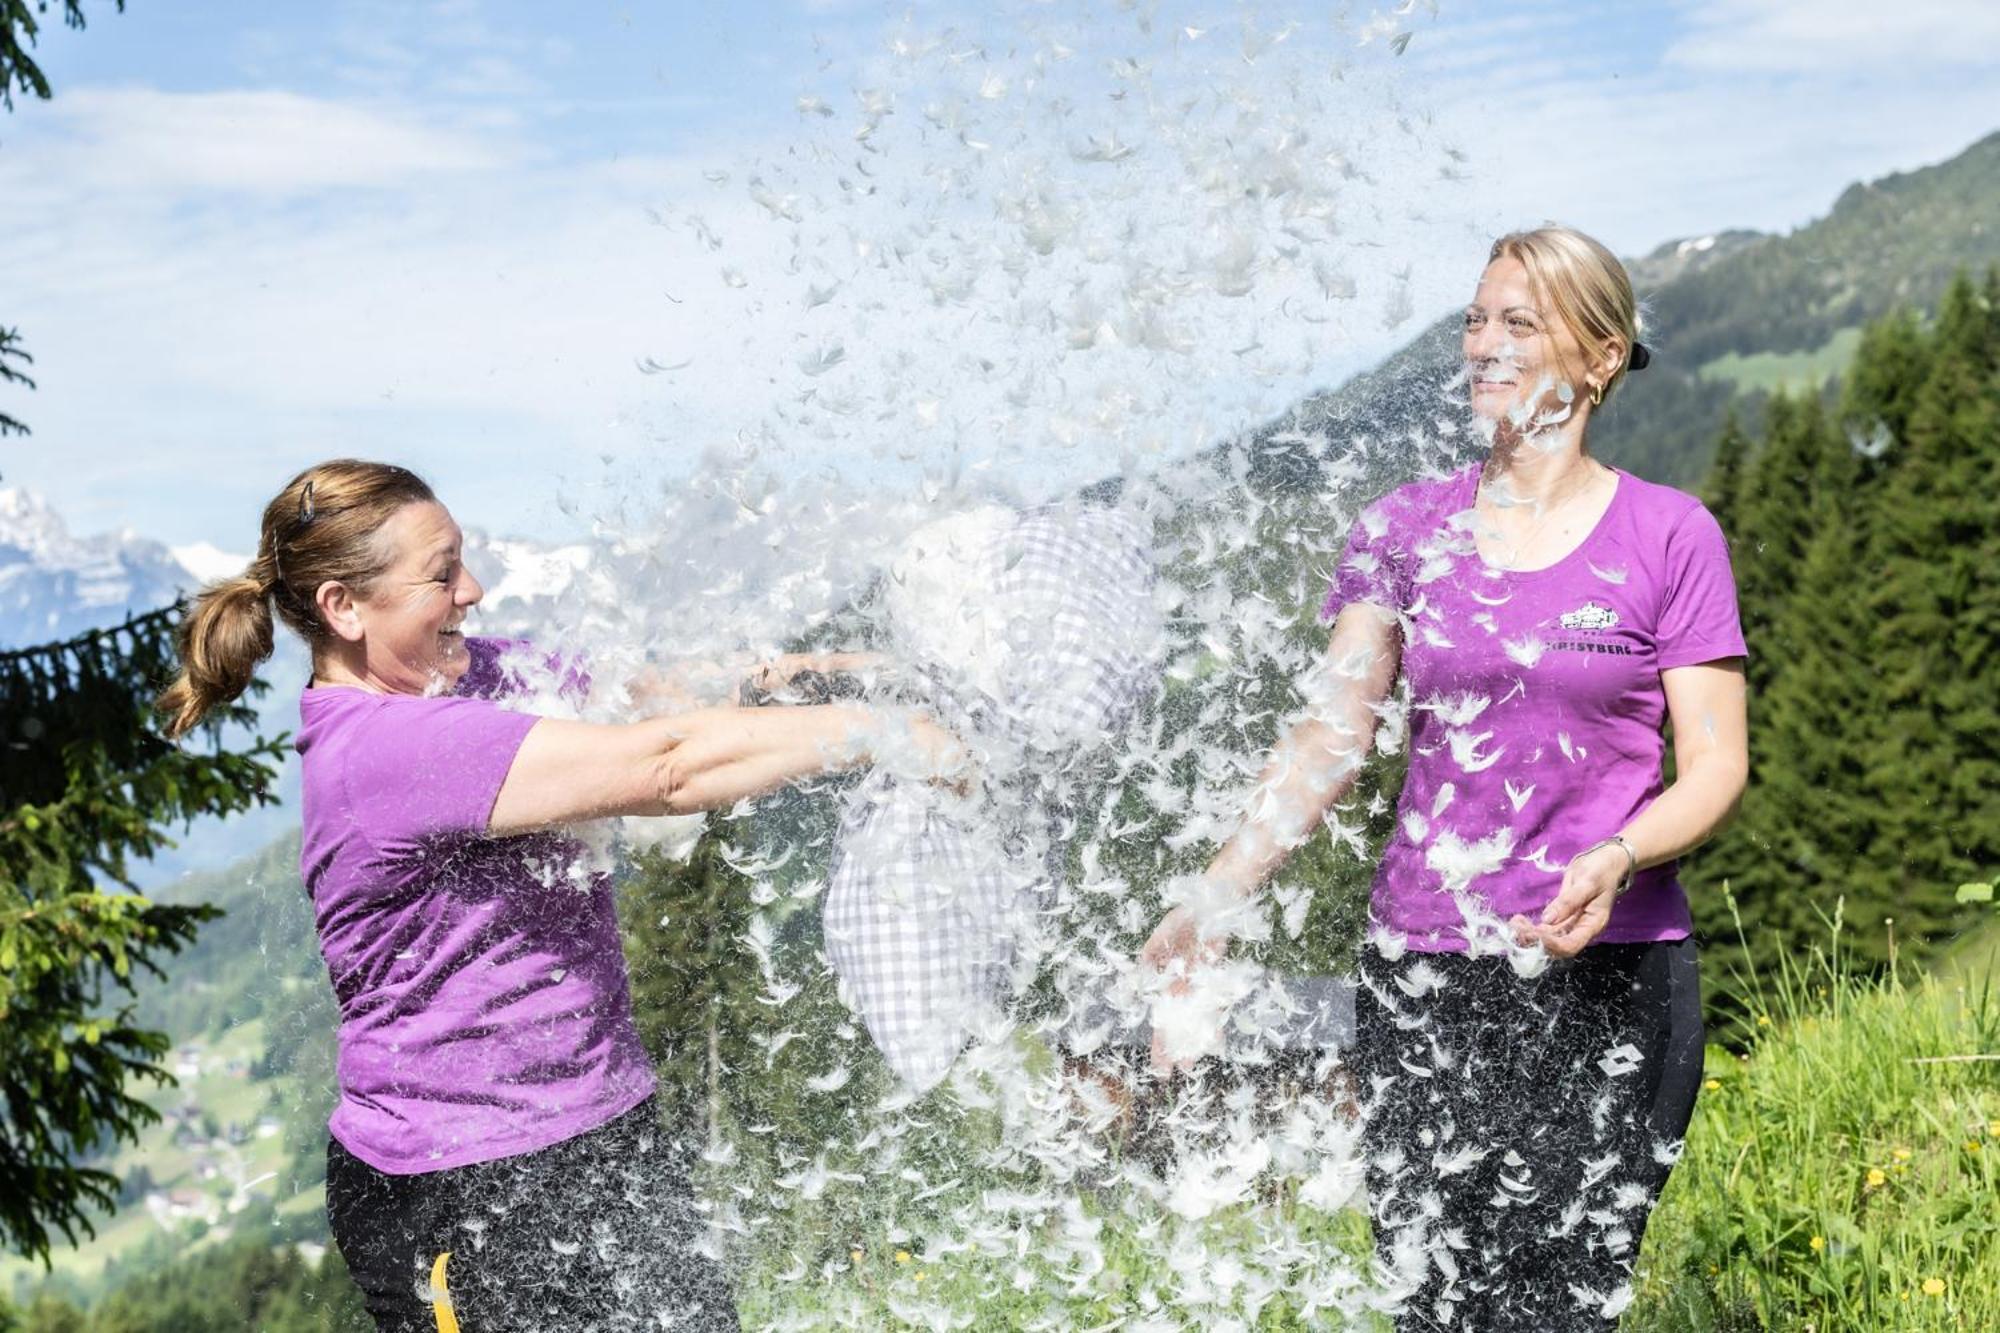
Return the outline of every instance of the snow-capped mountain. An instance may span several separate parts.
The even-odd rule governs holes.
[[[0,488],[0,648],[60,639],[116,622],[132,613],[164,606],[199,579],[166,546],[129,531],[77,538],[45,499],[22,488]]]
[[[50,642],[116,623],[129,615],[161,607],[206,583],[239,574],[249,562],[248,554],[229,552],[205,541],[170,547],[129,530],[83,537],[75,535],[46,499],[24,488],[0,488],[0,649]],[[467,531],[465,560],[488,589],[481,611],[482,633],[507,632],[540,619],[590,563],[590,549],[582,545],[551,546],[518,539],[492,539],[476,531]]]

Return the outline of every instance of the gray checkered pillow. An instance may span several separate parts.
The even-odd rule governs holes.
[[[975,566],[1003,646],[998,698],[938,662],[910,663],[920,702],[967,741],[977,756],[981,780],[968,795],[873,774],[851,792],[844,814],[827,893],[824,922],[827,950],[846,997],[897,1074],[921,1091],[940,1081],[970,1036],[1005,1005],[1018,948],[1062,856],[1056,821],[1080,774],[1111,750],[1123,724],[1158,685],[1160,632],[1153,597],[1154,568],[1142,529],[1113,509],[1065,504],[1025,511],[980,550]]]

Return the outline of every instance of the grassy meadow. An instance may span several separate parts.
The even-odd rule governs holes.
[[[1837,931],[1827,950],[1779,964],[1749,988],[1757,1002],[1735,1049],[1711,1046],[1706,1087],[1684,1154],[1648,1232],[1636,1302],[1623,1327],[1634,1330],[1753,1330],[2000,1329],[2000,1043],[2000,999],[1987,966],[1858,981],[1845,971]],[[1990,958],[1996,935],[1990,929],[1971,943],[1974,958]]]
[[[1772,961],[1755,980],[1735,979],[1752,1001],[1740,1030],[1712,1033],[1705,1086],[1684,1154],[1649,1228],[1623,1329],[1636,1333],[2000,1330],[2000,1004],[1988,966],[2000,927],[1969,937],[1950,966],[1863,977],[1847,967],[1844,929],[1835,924],[1822,950]],[[1210,1326],[1248,1330],[1388,1329],[1349,1284],[1368,1252],[1367,1225],[1360,1213],[1316,1214],[1289,1194],[1259,1199],[1186,1228],[1109,1190],[1040,1216],[1025,1242],[926,1251],[919,1228],[888,1230],[811,1268],[796,1260],[743,1275],[741,1291],[746,1328],[1168,1329],[1182,1327],[1167,1293],[1200,1291],[1237,1314]],[[1291,1294],[1267,1293],[1276,1279],[1322,1298],[1302,1306]]]
[[[1626,1333],[1848,1332],[2000,1329],[2000,999],[1992,983],[1999,919],[1967,935],[1932,968],[1904,965],[1880,975],[1849,968],[1847,931],[1832,925],[1821,948],[1794,957],[1758,952],[1755,979],[1707,976],[1707,986],[1736,985],[1748,1000],[1739,1028],[1711,1032],[1706,1084],[1683,1156],[1646,1236]],[[944,1198],[892,1180],[871,1180],[846,1198],[831,1189],[785,1244],[737,1276],[744,1327],[754,1329],[1006,1329],[1146,1333],[1183,1328],[1189,1297],[1221,1313],[1204,1325],[1219,1330],[1353,1329],[1387,1333],[1388,1321],[1366,1311],[1368,1228],[1359,1211],[1316,1212],[1290,1187],[1269,1190],[1199,1222],[1185,1222],[1123,1184],[1038,1191],[1021,1179],[981,1178],[982,1150],[996,1146],[978,1110],[961,1107],[930,1118],[936,1150],[970,1168]],[[142,1286],[131,1260],[160,1227],[138,1210],[57,1261],[57,1290],[88,1283],[116,1256]],[[208,1048],[209,1068],[174,1096],[258,1114],[231,1069],[253,1046],[248,1030]],[[42,1323],[24,1309],[26,1333],[152,1333],[116,1294],[73,1323]],[[939,1243],[950,1207],[975,1199],[996,1225],[974,1240]],[[194,1155],[157,1141],[143,1150],[163,1189],[186,1182]],[[346,1279],[321,1275],[332,1284],[306,1327],[359,1329],[332,1294]],[[202,1254],[265,1244],[216,1227],[196,1247]],[[255,1327],[236,1318],[175,1329]],[[316,1209],[317,1192],[286,1203]],[[272,1139],[253,1141],[252,1154],[272,1152]]]

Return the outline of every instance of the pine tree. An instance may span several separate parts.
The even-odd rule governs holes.
[[[57,644],[0,654],[0,1233],[9,1248],[47,1260],[54,1228],[72,1242],[92,1229],[89,1209],[115,1205],[118,1178],[85,1162],[109,1143],[131,1140],[159,1115],[131,1092],[137,1081],[172,1082],[159,1060],[169,1046],[165,1034],[138,1026],[134,1002],[135,971],[159,974],[161,959],[184,948],[212,909],[154,904],[131,890],[131,866],[172,843],[165,830],[203,816],[234,813],[269,800],[280,749],[274,740],[235,749],[223,739],[224,728],[253,726],[254,714],[244,704],[224,710],[186,747],[170,745],[152,726],[152,698],[173,662],[170,638],[176,607]]]
[[[139,1081],[172,1082],[158,1060],[168,1047],[165,1034],[136,1025],[134,971],[158,973],[160,960],[184,947],[211,910],[155,905],[131,890],[130,866],[170,843],[165,829],[201,816],[236,812],[268,800],[279,752],[276,742],[225,745],[223,731],[255,721],[245,706],[222,710],[186,749],[170,745],[154,729],[150,701],[170,673],[173,607],[67,641],[0,654],[0,1244],[47,1262],[54,1228],[71,1241],[92,1229],[90,1211],[115,1205],[118,1179],[89,1163],[93,1155],[159,1117],[128,1090]],[[46,3],[0,0],[0,104],[12,110],[15,89],[47,99],[50,85],[29,54]],[[30,363],[13,329],[0,328],[0,383],[35,387],[18,365]],[[83,27],[81,0],[63,0],[65,21]],[[0,414],[0,435],[28,433],[21,421]]]
[[[1841,414],[1856,448],[1877,458],[1906,436],[1915,400],[1927,374],[1927,337],[1916,314],[1904,308],[1865,329],[1860,346],[1847,373]]]
[[[1846,577],[1842,559],[1850,557],[1855,506],[1851,496],[1853,453],[1834,431],[1816,396],[1793,399],[1781,394],[1771,402],[1765,446],[1748,466],[1740,460],[1750,450],[1747,437],[1723,438],[1707,489],[1733,517],[1739,534],[1732,543],[1741,614],[1749,652],[1751,781],[1729,834],[1688,861],[1686,876],[1698,930],[1707,941],[1712,973],[1727,976],[1748,966],[1722,886],[1733,892],[1752,953],[1773,931],[1787,943],[1819,931],[1815,905],[1831,910],[1813,886],[1840,856],[1840,817],[1825,805],[1801,800],[1797,784],[1829,763],[1808,720],[1822,711],[1810,685],[1829,665],[1820,640],[1831,633],[1829,605],[1807,604],[1801,582],[1814,581],[1812,597],[1824,598],[1827,586]]]
[[[1745,829],[1763,857],[1762,872],[1745,877],[1736,894],[1755,944],[1767,931],[1790,943],[1818,938],[1843,896],[1858,910],[1864,897],[1851,873],[1876,842],[1878,810],[1866,791],[1867,749],[1874,728],[1877,698],[1875,621],[1852,592],[1858,567],[1865,561],[1872,515],[1873,466],[1823,417],[1817,468],[1801,503],[1807,510],[1810,535],[1790,591],[1775,619],[1773,638],[1784,653],[1760,698],[1753,738],[1755,796],[1746,799]],[[1879,932],[1864,930],[1855,935],[1865,955],[1881,960]]]
[[[84,1314],[59,1296],[44,1292],[36,1298],[23,1313],[20,1333],[85,1333],[88,1326]]]
[[[47,10],[47,0],[37,0],[32,9],[27,0],[0,0],[0,105],[11,111],[13,107],[13,95],[17,90],[48,101],[53,92],[46,78],[27,50],[35,45],[39,27],[37,14]],[[81,29],[87,25],[81,0],[63,0],[63,20],[72,28]],[[114,0],[117,10],[123,12],[124,0]]]
[[[712,826],[683,863],[650,852],[635,858],[620,888],[624,938],[637,1027],[653,1057],[669,1121],[704,1148],[748,1125],[782,1126],[782,1147],[830,1141],[851,1118],[852,1108],[883,1092],[875,1077],[884,1070],[865,1039],[830,1045],[831,1034],[854,1025],[820,956],[819,903],[788,878],[812,858],[795,857],[762,889],[729,863],[732,856],[768,857],[779,848],[826,844],[828,803],[792,792],[763,799],[756,823]],[[810,1093],[805,1084],[841,1062],[853,1063],[857,1076],[833,1096]],[[731,849],[729,838],[755,832],[758,850]],[[791,1030],[799,1039],[773,1042],[774,1034]]]
[[[1949,291],[1930,332],[1901,312],[1868,330],[1833,419],[1811,402],[1776,401],[1763,450],[1745,472],[1739,585],[1752,665],[1751,782],[1736,824],[1689,863],[1685,874],[1716,971],[1745,965],[1719,894],[1726,882],[1740,903],[1753,955],[1772,948],[1801,949],[1825,940],[1823,920],[1842,901],[1856,959],[1886,961],[1885,916],[1896,919],[1896,937],[1921,949],[1960,922],[1951,888],[2000,862],[2000,587],[1990,574],[2000,561],[2000,278],[1990,275],[1982,290],[1962,280]]]
[[[1743,429],[1737,412],[1732,407],[1727,413],[1716,445],[1713,464],[1702,490],[1704,502],[1727,537],[1734,543],[1737,535],[1750,452],[1750,439]]]
[[[1771,399],[1766,414],[1764,443],[1742,475],[1733,515],[1742,536],[1731,546],[1744,632],[1751,646],[1747,669],[1753,707],[1791,650],[1779,636],[1781,611],[1791,592],[1811,536],[1809,498],[1829,429],[1826,415],[1815,394],[1797,398],[1781,393]]]
[[[1961,918],[1950,897],[1954,885],[2000,865],[2000,582],[1993,577],[2000,564],[2000,280],[1990,274],[1982,289],[1963,277],[1946,292],[1929,345],[1928,370],[1912,399],[1902,451],[1886,494],[1868,602],[1880,625],[1883,699],[1888,724],[1871,758],[1870,791],[1887,814],[1883,839],[1869,865],[1895,903],[1899,920],[1910,932],[1942,931]]]
[[[33,359],[20,344],[18,330],[0,327],[0,384],[17,384],[33,390],[36,382],[19,367],[33,364]],[[0,439],[10,435],[26,435],[31,432],[24,423],[4,412],[0,412]]]

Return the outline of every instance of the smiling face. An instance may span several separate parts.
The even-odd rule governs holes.
[[[391,693],[424,694],[455,684],[470,665],[461,627],[467,613],[483,596],[483,587],[461,562],[462,533],[448,511],[435,501],[405,504],[377,534],[387,560],[384,570],[346,607],[357,636],[346,626],[336,626],[340,637],[363,648],[362,674],[371,685]]]
[[[1483,419],[1524,429],[1536,422],[1586,410],[1589,387],[1583,379],[1588,359],[1573,333],[1538,302],[1525,265],[1505,254],[1486,267],[1472,301],[1465,309],[1462,342],[1473,410]]]

